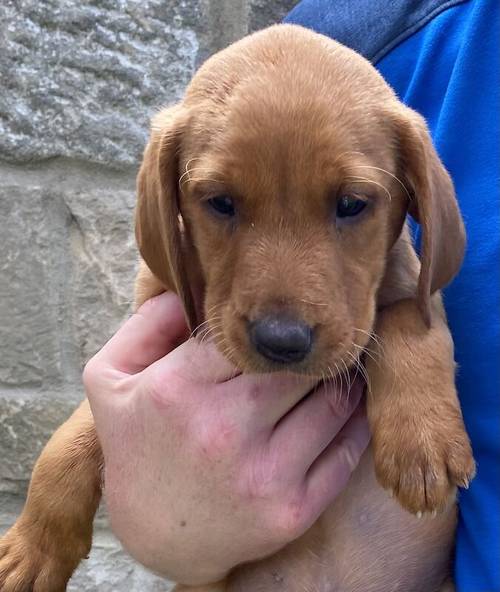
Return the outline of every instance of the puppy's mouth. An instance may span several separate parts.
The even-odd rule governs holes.
[[[305,375],[316,378],[320,381],[345,381],[350,384],[354,375],[366,376],[364,361],[365,355],[364,342],[358,344],[352,339],[342,341],[326,340],[318,337],[314,328],[310,328],[304,324],[290,322],[278,323],[272,319],[266,319],[261,323],[249,323],[246,330],[233,326],[233,331],[226,332],[222,326],[213,340],[220,352],[228,358],[241,372],[260,374],[278,372]]]

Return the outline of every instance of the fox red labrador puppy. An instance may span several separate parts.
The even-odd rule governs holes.
[[[367,405],[373,440],[345,491],[306,534],[272,557],[236,569],[226,580],[197,590],[235,592],[309,591],[328,592],[430,592],[440,590],[447,577],[455,525],[455,487],[468,485],[475,468],[454,385],[453,346],[438,291],[458,272],[464,249],[464,231],[451,180],[433,148],[424,119],[400,103],[392,91],[368,61],[332,40],[296,26],[282,25],[251,35],[209,59],[196,74],[181,103],[158,114],[153,120],[151,136],[138,177],[137,238],[143,261],[136,283],[137,304],[169,288],[181,296],[190,326],[218,326],[217,344],[243,372],[304,371],[322,380],[356,368],[367,380]],[[49,441],[35,467],[26,505],[20,518],[0,543],[0,585],[2,592],[52,592],[64,590],[69,577],[91,546],[92,522],[101,494],[101,455],[88,405],[84,403]],[[408,212],[423,228],[420,261],[414,251],[404,222]]]

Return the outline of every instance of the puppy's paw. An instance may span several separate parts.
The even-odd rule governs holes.
[[[449,417],[431,421],[426,416],[406,417],[400,415],[392,417],[386,416],[379,420],[373,430],[373,446],[376,475],[381,485],[397,498],[403,507],[418,516],[426,512],[438,512],[446,508],[454,499],[457,486],[467,488],[475,473],[475,465],[469,440],[462,421],[458,415],[452,422]]]
[[[68,581],[79,562],[80,558],[79,554],[81,550],[68,542],[67,546],[57,537],[51,537],[50,529],[44,530],[35,522],[31,523],[21,518],[0,540],[0,592],[65,592]]]

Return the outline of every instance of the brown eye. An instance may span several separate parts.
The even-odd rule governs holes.
[[[211,198],[207,200],[209,207],[220,215],[226,217],[233,217],[235,214],[235,210],[234,203],[232,199],[229,195],[219,195]]]
[[[367,202],[361,199],[354,195],[342,195],[339,199],[337,203],[336,215],[339,218],[353,217],[358,215],[366,208]]]

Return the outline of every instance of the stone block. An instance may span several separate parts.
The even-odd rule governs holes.
[[[71,218],[70,231],[71,276],[68,286],[68,294],[71,304],[72,325],[79,348],[80,362],[82,366],[111,336],[132,309],[134,280],[138,257],[133,228],[133,217],[135,202],[135,195],[132,184],[131,189],[117,189],[97,188],[67,192],[64,197]]]
[[[60,383],[64,372],[64,355],[61,350],[62,343],[74,341],[63,322],[64,314],[63,291],[60,281],[67,271],[64,249],[66,214],[56,203],[57,199],[45,188],[39,185],[27,187],[8,183],[0,185],[0,217],[2,229],[2,250],[0,262],[2,279],[0,283],[0,312],[2,320],[0,327],[0,383],[4,388],[15,387],[40,387],[49,382],[53,384]]]
[[[0,491],[24,492],[33,464],[43,445],[55,428],[67,418],[83,395],[81,371],[85,362],[107,341],[130,310],[136,264],[138,258],[133,234],[134,174],[114,173],[102,168],[59,162],[50,166],[6,167],[0,170],[4,183],[0,190],[0,217],[3,226],[2,279],[0,286],[0,382]]]
[[[198,30],[204,28],[198,0],[167,2],[163,0],[94,0],[90,2],[39,0],[25,0],[21,2],[7,1],[0,3],[0,21],[3,25],[0,40],[0,77],[2,81],[2,92],[0,96],[0,158],[10,162],[26,162],[58,156],[66,156],[119,166],[137,162],[142,152],[149,118],[158,107],[178,100],[194,71],[198,49]]]
[[[249,0],[248,31],[251,32],[264,28],[272,24],[279,23],[286,15],[298,2],[298,0],[279,0],[272,2],[268,0]]]
[[[25,497],[27,487],[33,466],[43,447],[55,429],[64,422],[76,406],[82,394],[77,390],[66,392],[51,392],[49,388],[45,391],[26,391],[21,388],[14,391],[0,393],[0,501],[3,494],[15,494]]]

